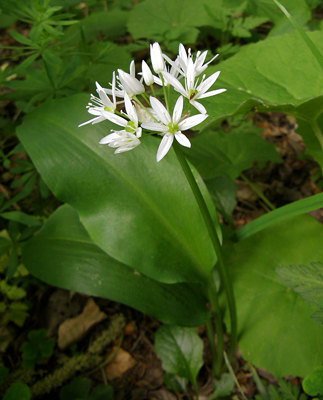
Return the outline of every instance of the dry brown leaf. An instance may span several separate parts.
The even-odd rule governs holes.
[[[106,364],[105,369],[106,375],[108,380],[113,380],[111,379],[119,378],[129,369],[135,366],[136,364],[136,360],[126,351],[121,348],[120,347],[112,361],[107,365]],[[111,350],[114,351],[116,347],[116,346]]]
[[[72,344],[82,339],[86,334],[89,329],[95,324],[101,321],[107,317],[105,313],[100,311],[100,308],[96,304],[92,298],[89,298],[81,314],[74,318],[68,319],[63,322],[59,327],[58,332],[58,347],[62,350],[66,348]]]

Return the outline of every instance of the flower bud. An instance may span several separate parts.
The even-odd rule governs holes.
[[[150,45],[150,50],[151,60],[154,71],[158,74],[165,69],[165,63],[162,54],[161,49],[159,43],[156,42],[152,45]]]
[[[136,79],[136,78],[120,69],[118,69],[118,74],[120,82],[124,91],[131,97],[142,93],[146,91],[142,83]]]

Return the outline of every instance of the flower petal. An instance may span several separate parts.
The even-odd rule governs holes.
[[[175,133],[175,138],[182,146],[190,148],[191,146],[191,144],[189,140],[183,133],[179,132]]]
[[[217,90],[216,90],[205,93],[195,96],[195,98],[200,98],[200,99],[216,95],[224,92],[228,90],[226,89],[219,89]]]
[[[104,111],[102,111],[102,115],[107,119],[112,122],[120,126],[126,127],[128,121],[124,118],[114,114],[110,112]]]
[[[126,112],[129,117],[131,121],[133,121],[136,127],[138,126],[138,117],[135,109],[130,100],[129,96],[126,93],[124,98],[125,102],[125,106]]]
[[[218,77],[220,73],[220,71],[217,71],[206,79],[206,80],[201,82],[201,84],[197,87],[197,91],[203,93],[205,93],[214,83]]]
[[[173,123],[178,124],[179,120],[181,119],[183,108],[183,97],[181,96],[179,96],[174,107],[173,112],[172,119]]]
[[[164,106],[159,100],[154,97],[151,96],[150,98],[150,102],[152,107],[157,115],[158,119],[163,123],[166,125],[168,125],[171,121],[170,115]]]
[[[165,125],[153,122],[145,122],[141,124],[141,127],[148,130],[160,132],[166,132],[168,131],[168,127]]]
[[[192,127],[197,125],[204,121],[208,116],[207,114],[199,114],[187,118],[180,122],[178,125],[179,130],[182,131],[192,128]]]
[[[112,133],[102,138],[99,142],[99,144],[108,144],[114,140],[121,138],[119,134],[114,132],[115,133]]]
[[[201,113],[204,114],[206,114],[207,111],[203,105],[194,100],[191,100],[190,102],[193,106],[194,107]]]
[[[172,134],[165,134],[162,139],[157,152],[157,156],[156,159],[158,163],[165,155],[166,155],[170,148],[172,144],[174,139],[174,135]]]
[[[173,76],[169,73],[165,71],[163,71],[162,74],[164,78],[169,84],[173,86],[176,91],[177,91],[185,97],[189,97],[188,96],[184,88],[180,82]]]

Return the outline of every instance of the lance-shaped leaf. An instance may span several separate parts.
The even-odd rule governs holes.
[[[115,260],[102,251],[90,238],[84,227],[81,223],[75,210],[70,205],[64,205],[55,211],[42,228],[23,248],[23,261],[29,271],[38,278],[50,284],[55,286],[117,301],[133,307],[166,323],[190,326],[196,326],[205,322],[209,316],[209,312],[206,308],[206,301],[201,292],[201,287],[197,284],[180,283],[176,284],[163,284],[140,274],[135,270]]]
[[[19,129],[18,135],[47,185],[58,198],[74,207],[92,240],[114,258],[130,266],[149,277],[167,283],[173,283],[183,281],[202,281],[208,276],[215,262],[216,258],[206,227],[184,174],[181,170],[174,152],[170,151],[162,162],[156,163],[156,154],[160,139],[153,137],[144,137],[140,146],[130,152],[114,155],[113,150],[106,145],[99,145],[99,140],[107,134],[113,126],[109,121],[77,128],[77,124],[89,118],[84,107],[88,100],[87,95],[77,95],[69,98],[47,102],[27,117]],[[216,220],[214,206],[205,186],[195,170],[193,171],[209,206],[211,213]]]

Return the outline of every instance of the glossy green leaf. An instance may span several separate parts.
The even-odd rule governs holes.
[[[318,366],[307,376],[305,378],[302,383],[303,390],[309,395],[312,396],[322,395],[323,393],[323,368],[322,366]]]
[[[270,371],[277,377],[289,375],[296,376],[305,376],[317,365],[321,363],[323,356],[322,342],[323,338],[323,326],[314,322],[310,315],[317,310],[315,305],[306,303],[301,296],[285,286],[274,270],[281,265],[302,264],[308,264],[323,259],[323,226],[309,215],[294,218],[272,226],[237,244],[225,246],[224,251],[229,266],[235,292],[239,324],[239,344],[244,358],[251,361],[255,365]]]
[[[188,158],[203,176],[207,179],[213,178],[218,175],[223,175],[231,179],[238,177],[243,170],[250,168],[255,161],[264,161],[281,162],[281,159],[271,143],[268,142],[255,133],[243,132],[233,130],[229,133],[209,131],[202,134],[196,137],[191,140],[192,148],[188,150],[185,149],[185,153]]]
[[[236,198],[237,186],[235,182],[231,180],[224,176],[219,175],[212,179],[208,180],[205,182],[210,193],[212,199],[217,209],[232,227],[234,226],[232,218],[232,214],[233,210],[237,203]]]
[[[85,95],[78,95],[65,99],[48,102],[29,115],[18,129],[19,137],[47,185],[59,199],[72,205],[78,213],[81,220],[93,241],[114,258],[128,265],[149,277],[167,283],[173,283],[183,281],[201,281],[208,276],[215,262],[215,254],[203,220],[192,193],[173,151],[170,151],[160,164],[156,162],[156,154],[160,139],[153,137],[145,137],[140,146],[130,152],[114,155],[112,149],[105,145],[98,145],[99,140],[109,132],[113,125],[109,122],[77,128],[77,124],[90,118],[84,108],[89,98]],[[215,209],[206,188],[198,174],[193,171],[216,223]]]
[[[176,326],[162,325],[157,331],[155,335],[155,343],[154,347],[157,354],[161,360],[163,369],[168,372],[175,374],[181,377],[186,378],[194,385],[195,384],[197,375],[203,364],[203,341],[198,335],[195,329],[191,328],[184,328]]]
[[[75,210],[68,205],[64,205],[55,211],[45,224],[43,228],[24,246],[22,255],[24,264],[31,273],[38,278],[52,285],[67,289],[105,298],[124,303],[167,323],[191,326],[197,326],[205,322],[209,318],[209,313],[206,308],[206,300],[201,293],[201,289],[199,285],[179,283],[170,285],[161,283],[141,275],[136,271],[110,257],[94,244],[81,223]]]

